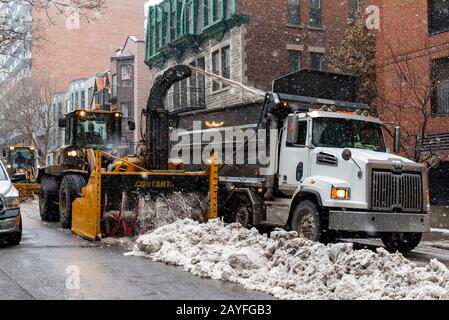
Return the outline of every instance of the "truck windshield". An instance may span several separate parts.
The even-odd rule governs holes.
[[[31,168],[33,167],[34,157],[34,153],[28,148],[15,148],[14,150],[10,151],[10,157],[11,155],[10,163],[13,169],[26,169]]]
[[[314,120],[313,129],[313,142],[314,146],[319,147],[346,148],[366,149],[381,152],[386,152],[386,148],[381,125],[376,123],[356,120],[333,118],[319,118]]]
[[[108,114],[102,114],[90,113],[86,119],[84,120],[77,121],[75,130],[76,138],[76,146],[80,147],[84,147],[96,149],[104,149],[106,145],[114,143],[114,120],[112,116]]]

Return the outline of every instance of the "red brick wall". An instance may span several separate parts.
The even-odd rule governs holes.
[[[288,27],[287,0],[276,1],[268,0],[238,0],[237,6],[238,14],[250,16],[250,23],[247,27],[247,33],[245,37],[245,47],[248,84],[264,89],[269,89],[272,80],[287,74],[289,70],[287,44],[298,45],[304,45],[301,63],[303,67],[309,67],[309,46],[316,47],[322,47],[326,48],[325,59],[329,54],[330,48],[337,45],[343,36],[349,14],[349,7],[348,0],[336,1],[322,1],[322,20],[323,30],[314,30],[308,27],[309,15],[309,0],[301,0],[301,21],[302,27]]]
[[[33,12],[33,24],[38,27],[39,31],[35,36],[39,34],[44,35],[44,39],[40,40],[35,38],[33,43],[32,58],[33,78],[38,79],[42,77],[52,77],[58,86],[58,90],[65,91],[71,80],[89,76],[97,72],[101,72],[109,68],[111,56],[119,46],[123,46],[124,41],[128,35],[133,35],[142,40],[144,36],[144,0],[107,0],[104,14],[88,22],[82,18],[79,30],[71,30],[66,28],[66,17],[50,12],[55,24],[50,24],[44,12]]]
[[[418,105],[418,97],[424,98],[429,96],[430,72],[430,60],[449,56],[449,32],[433,36],[428,35],[428,15],[427,0],[377,0],[381,15],[381,29],[378,33],[377,44],[377,75],[379,96],[389,104],[390,108],[385,108],[380,104],[379,110],[387,120],[395,121],[399,118],[401,124],[406,132],[412,135],[419,134],[424,120],[423,115],[415,110],[398,106],[409,106]],[[429,118],[427,133],[449,132],[449,120],[446,116]],[[410,75],[414,75],[415,85],[410,85],[399,77],[400,69],[405,70]],[[413,143],[407,146],[409,155],[413,154]],[[430,108],[430,103],[426,106]]]

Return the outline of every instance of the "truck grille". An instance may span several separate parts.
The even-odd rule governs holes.
[[[422,204],[423,200],[422,195],[423,189],[422,182],[422,178],[420,174],[404,173],[396,174],[392,172],[373,171],[372,176],[372,183],[371,206],[374,211],[393,211],[397,208],[403,212],[420,212],[422,208]]]

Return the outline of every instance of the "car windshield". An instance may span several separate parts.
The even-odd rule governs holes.
[[[80,147],[84,147],[96,149],[104,149],[107,144],[112,144],[114,137],[114,119],[110,115],[91,113],[86,119],[82,121],[78,121],[75,129],[76,139],[76,146]]]
[[[15,148],[14,150],[10,151],[11,157],[10,162],[11,166],[15,169],[20,169],[18,168],[27,169],[33,167],[34,157],[34,153],[28,148]]]
[[[366,149],[381,152],[386,152],[386,148],[381,125],[376,123],[356,120],[333,118],[319,118],[314,120],[313,129],[313,142],[314,146],[319,147],[347,148]]]
[[[0,181],[8,180],[6,173],[2,164],[0,164]]]

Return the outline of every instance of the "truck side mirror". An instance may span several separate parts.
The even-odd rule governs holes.
[[[66,117],[62,116],[63,117],[59,117],[58,122],[58,126],[61,128],[65,128],[66,126]]]
[[[136,125],[134,121],[128,121],[128,126],[130,131],[135,131],[136,127]]]
[[[296,115],[289,115],[287,119],[287,143],[290,144],[297,144],[298,140],[299,123],[298,119]]]
[[[3,158],[6,159],[7,157],[7,153],[6,149],[3,149]]]
[[[393,151],[394,153],[398,153],[400,152],[401,142],[401,128],[398,126],[396,126],[394,130],[394,142]]]

